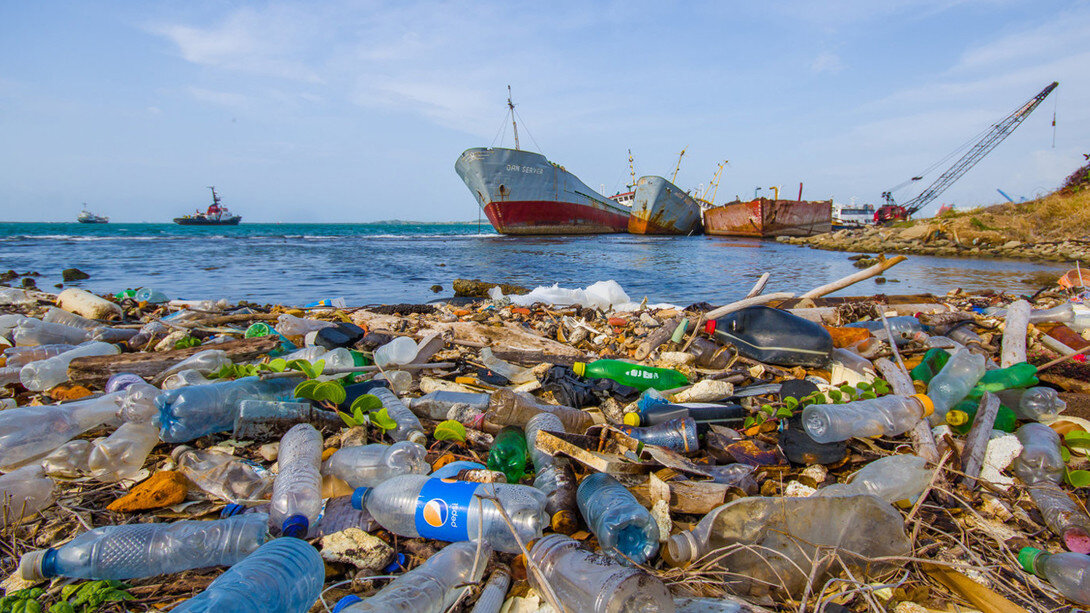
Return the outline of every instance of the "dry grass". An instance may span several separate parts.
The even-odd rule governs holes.
[[[1007,203],[960,212],[946,213],[934,219],[956,233],[962,241],[978,238],[985,242],[993,243],[1014,240],[1025,242],[1044,242],[1070,240],[1085,240],[1090,232],[1090,191],[1083,190],[1072,194],[1064,194],[1057,192],[1043,198],[1022,203]]]

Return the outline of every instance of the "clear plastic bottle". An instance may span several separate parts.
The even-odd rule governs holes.
[[[70,344],[51,344],[49,345],[40,345],[21,347],[12,347],[5,349],[3,353],[6,359],[6,366],[11,367],[20,367],[33,362],[48,359],[73,349],[77,346]]]
[[[419,416],[440,421],[451,419],[458,421],[464,424],[472,423],[488,408],[490,397],[489,393],[481,393],[446,391],[433,391],[423,396],[409,400],[409,409]]]
[[[924,325],[915,316],[895,316],[886,318],[896,344],[903,345],[914,339],[919,339],[921,334],[926,337]],[[843,327],[863,328],[871,331],[874,336],[881,340],[888,340],[883,321],[879,320],[851,323]]]
[[[1027,488],[1029,493],[1040,512],[1046,526],[1055,534],[1060,537],[1070,551],[1090,555],[1090,518],[1061,486],[1047,481]]]
[[[927,468],[927,461],[919,456],[904,454],[884,457],[869,463],[853,475],[849,482],[831,485],[818,490],[816,496],[845,496],[871,494],[891,503],[902,501],[914,502],[929,484],[934,473],[933,469]]]
[[[60,324],[83,329],[89,333],[94,334],[103,324],[56,307],[50,307],[42,318],[42,322]]]
[[[466,585],[478,582],[483,576],[492,552],[487,541],[468,541],[449,544],[421,565],[402,575],[370,597],[340,608],[340,613],[443,613],[459,598]]]
[[[54,344],[77,344],[85,342],[90,337],[86,330],[61,324],[43,322],[34,318],[26,318],[12,332],[16,344],[22,346],[28,346]]]
[[[303,336],[309,332],[318,330],[327,327],[335,326],[333,322],[302,318],[285,313],[278,316],[275,330],[281,334],[288,337],[297,336]]]
[[[304,537],[310,525],[316,521],[321,511],[322,504],[320,471],[322,448],[322,436],[311,424],[298,424],[289,430],[281,440],[278,456],[279,471],[274,482],[270,514],[270,519],[274,525],[280,525],[284,536]]]
[[[19,375],[22,367],[14,367],[10,368],[6,367],[0,367],[0,387],[19,381]]]
[[[374,377],[374,381],[386,381],[389,388],[396,394],[403,394],[407,393],[411,390],[413,378],[409,372],[402,370],[387,370]]]
[[[262,380],[256,377],[247,377],[236,380],[183,388],[165,392],[156,398],[156,403],[160,410],[161,436],[164,442],[173,443],[189,441],[209,434],[231,430],[242,401],[248,399],[277,400],[290,400],[298,381],[291,378],[270,379]]]
[[[319,346],[309,346],[296,350],[281,357],[288,361],[299,359],[312,363],[323,358],[329,351],[327,348]]]
[[[502,388],[492,393],[485,419],[497,425],[513,425],[525,427],[531,417],[542,412],[554,413],[560,418],[567,432],[581,434],[595,422],[589,413],[569,407],[542,403],[529,394],[518,393],[506,388]]]
[[[1046,322],[1069,323],[1074,320],[1074,314],[1073,305],[1068,302],[1046,309],[1035,309],[1030,311],[1029,323],[1035,323]],[[987,316],[1002,319],[1006,317],[1008,312],[1008,308],[993,308],[984,309]]]
[[[375,487],[387,479],[404,474],[415,474],[426,475],[431,469],[426,460],[426,449],[420,444],[408,441],[400,441],[391,445],[373,444],[341,448],[332,455],[323,466],[323,473],[338,477],[353,487]]]
[[[1013,410],[1016,416],[1023,420],[1042,421],[1050,421],[1058,417],[1066,408],[1066,402],[1059,398],[1057,391],[1051,388],[1043,387],[1033,387],[1026,389],[1010,389],[997,392],[1003,405]]]
[[[104,439],[95,442],[90,449],[87,464],[91,476],[101,481],[112,482],[135,477],[142,467],[148,455],[159,441],[158,428],[154,424],[129,422],[123,424],[114,432]]]
[[[200,371],[190,369],[186,369],[174,373],[164,378],[161,385],[163,391],[174,390],[190,386],[207,385],[218,381],[206,378]]]
[[[699,442],[696,421],[691,417],[686,416],[668,420],[652,426],[641,427],[626,425],[618,428],[629,436],[644,443],[664,447],[682,453],[695,453],[699,448]]]
[[[212,521],[188,520],[169,523],[140,523],[100,527],[83,533],[60,547],[31,551],[20,559],[19,570],[25,580],[38,580],[57,576],[91,579],[124,579],[148,577],[197,568],[236,564],[268,539],[267,517],[261,513]]]
[[[54,482],[47,476],[41,465],[33,463],[0,476],[0,524],[7,526],[25,517],[29,517],[50,506],[54,500]]]
[[[859,400],[842,404],[809,405],[803,409],[802,423],[806,433],[818,443],[827,443],[843,441],[853,437],[897,436],[908,431],[931,412],[933,406],[928,396],[918,394],[910,396],[889,395],[873,399]]]
[[[418,351],[417,343],[410,338],[402,336],[394,339],[388,343],[374,350],[373,355],[373,360],[376,365],[384,369],[391,364],[397,366],[411,363]]]
[[[927,396],[931,399],[933,410],[929,418],[932,425],[938,425],[945,422],[946,414],[952,407],[965,398],[985,373],[985,357],[963,349],[953,354],[945,365],[928,384]]]
[[[481,535],[497,551],[516,553],[520,551],[517,541],[490,498],[495,497],[499,500],[524,544],[540,536],[548,520],[544,510],[546,496],[535,488],[521,485],[463,482],[450,479],[438,479],[420,475],[402,475],[385,481],[374,488],[358,488],[353,495],[353,505],[357,508],[366,508],[380,525],[394,534],[413,538],[420,537],[452,542],[474,539]]]
[[[0,287],[0,305],[8,306],[9,305],[32,305],[37,304],[37,300],[29,295],[26,291],[16,288]]]
[[[218,577],[201,593],[172,609],[173,613],[306,613],[318,599],[325,581],[325,569],[323,561],[317,550],[304,540],[292,538],[279,538],[266,543]]]
[[[155,379],[162,380],[171,375],[186,370],[194,370],[204,374],[209,374],[217,372],[223,368],[232,364],[225,351],[216,349],[209,349],[194,354],[161,372]]]
[[[547,499],[546,510],[550,517],[550,524],[554,531],[567,533],[573,530],[577,524],[576,484],[573,470],[567,458],[551,456],[535,447],[538,431],[564,432],[562,421],[555,414],[542,412],[530,419],[526,427],[526,439],[531,459],[536,473],[533,482],[534,487],[545,493]]]
[[[1090,606],[1090,556],[1070,552],[1051,554],[1035,548],[1026,547],[1019,551],[1018,558],[1024,570],[1045,579],[1068,599],[1081,605]]]
[[[345,424],[335,411],[328,411],[314,408],[310,402],[293,402],[258,400],[247,399],[241,402],[233,427],[233,436],[236,440],[253,439],[263,439],[280,436],[293,426],[304,422],[323,426],[340,427]]]
[[[41,465],[47,474],[55,477],[76,478],[84,475],[87,469],[88,460],[93,446],[91,441],[80,439],[75,439],[62,445],[41,460]]]
[[[507,378],[511,383],[517,385],[536,381],[536,377],[531,369],[524,368],[510,363],[495,357],[491,349],[486,347],[482,349],[479,355],[479,361],[487,368],[495,373]]]
[[[1049,427],[1038,423],[1026,423],[1014,433],[1024,448],[1011,465],[1013,472],[1025,485],[1035,485],[1047,482],[1059,484],[1062,480],[1065,466],[1061,453],[1059,435]]]
[[[390,418],[394,420],[398,426],[394,429],[387,432],[394,441],[406,440],[422,444],[427,443],[427,437],[419,420],[391,390],[383,387],[375,387],[369,392],[380,400]]]
[[[643,564],[654,558],[659,548],[659,535],[658,524],[647,509],[640,505],[630,491],[607,473],[596,473],[586,477],[580,482],[577,492],[578,506],[588,526],[597,537],[602,551],[622,563]]]
[[[506,565],[500,564],[492,573],[482,590],[470,613],[499,613],[506,599],[511,580],[510,570]]]
[[[111,355],[120,353],[120,349],[112,344],[95,341],[83,344],[73,349],[45,360],[30,363],[23,367],[20,373],[20,380],[27,389],[34,391],[44,391],[68,380],[67,370],[70,363],[74,358],[92,356]]]
[[[168,302],[169,298],[162,292],[153,288],[144,287],[137,290],[135,293],[134,299],[138,302],[145,302],[151,304],[160,304]]]
[[[28,319],[28,317],[20,314],[0,314],[0,336],[10,341],[12,332],[19,324]]]
[[[48,454],[61,445],[87,430],[107,423],[116,424],[122,407],[123,391],[90,399],[57,405],[22,407],[0,411],[0,468],[6,468]]]
[[[273,484],[273,478],[264,468],[228,454],[207,450],[197,450],[183,445],[175,448],[172,454],[178,469],[190,481],[201,490],[208,494],[231,503],[242,504],[255,504],[269,498]]]
[[[550,534],[536,541],[530,551],[529,557],[540,570],[544,580],[532,571],[527,573],[531,586],[541,594],[550,589],[561,604],[572,611],[602,613],[672,613],[675,609],[672,597],[665,585],[656,577],[640,569],[620,564],[607,556],[596,554],[582,547],[577,540],[558,534]]]

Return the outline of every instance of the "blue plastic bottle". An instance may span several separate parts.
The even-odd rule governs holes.
[[[248,399],[287,401],[293,399],[293,390],[300,380],[292,378],[270,379],[262,380],[256,377],[246,377],[236,380],[196,386],[190,386],[168,391],[156,397],[155,402],[160,412],[161,437],[164,442],[171,443],[185,442],[210,434],[232,430],[242,401]]]
[[[595,473],[583,479],[577,491],[578,506],[587,524],[596,536],[604,553],[623,563],[644,564],[658,553],[659,546],[659,532],[657,524],[648,510],[641,505],[627,489],[611,476],[605,473]]]

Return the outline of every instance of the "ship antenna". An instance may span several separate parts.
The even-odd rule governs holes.
[[[213,204],[217,204],[221,201],[220,200],[215,191],[215,190],[214,186],[209,186],[209,188],[212,192],[213,198]]]
[[[636,183],[636,174],[634,168],[634,162],[632,154],[630,149],[628,149],[628,160],[630,168],[631,184],[628,186],[630,190],[635,187]]]
[[[517,124],[515,120],[515,106],[512,101],[511,94],[511,85],[507,86],[509,94],[507,102],[511,116],[514,134],[515,146],[516,151],[520,149],[517,128]]]
[[[685,154],[687,147],[686,145],[679,154],[679,158],[670,182],[674,183],[677,175],[679,171],[682,159]]]

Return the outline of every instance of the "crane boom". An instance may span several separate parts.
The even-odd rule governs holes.
[[[1017,128],[1058,85],[1058,82],[1053,82],[1011,114],[995,124],[957,161],[920,194],[901,205],[907,215],[911,215],[930,203],[968,171]],[[882,193],[887,205],[894,205],[891,191]]]

